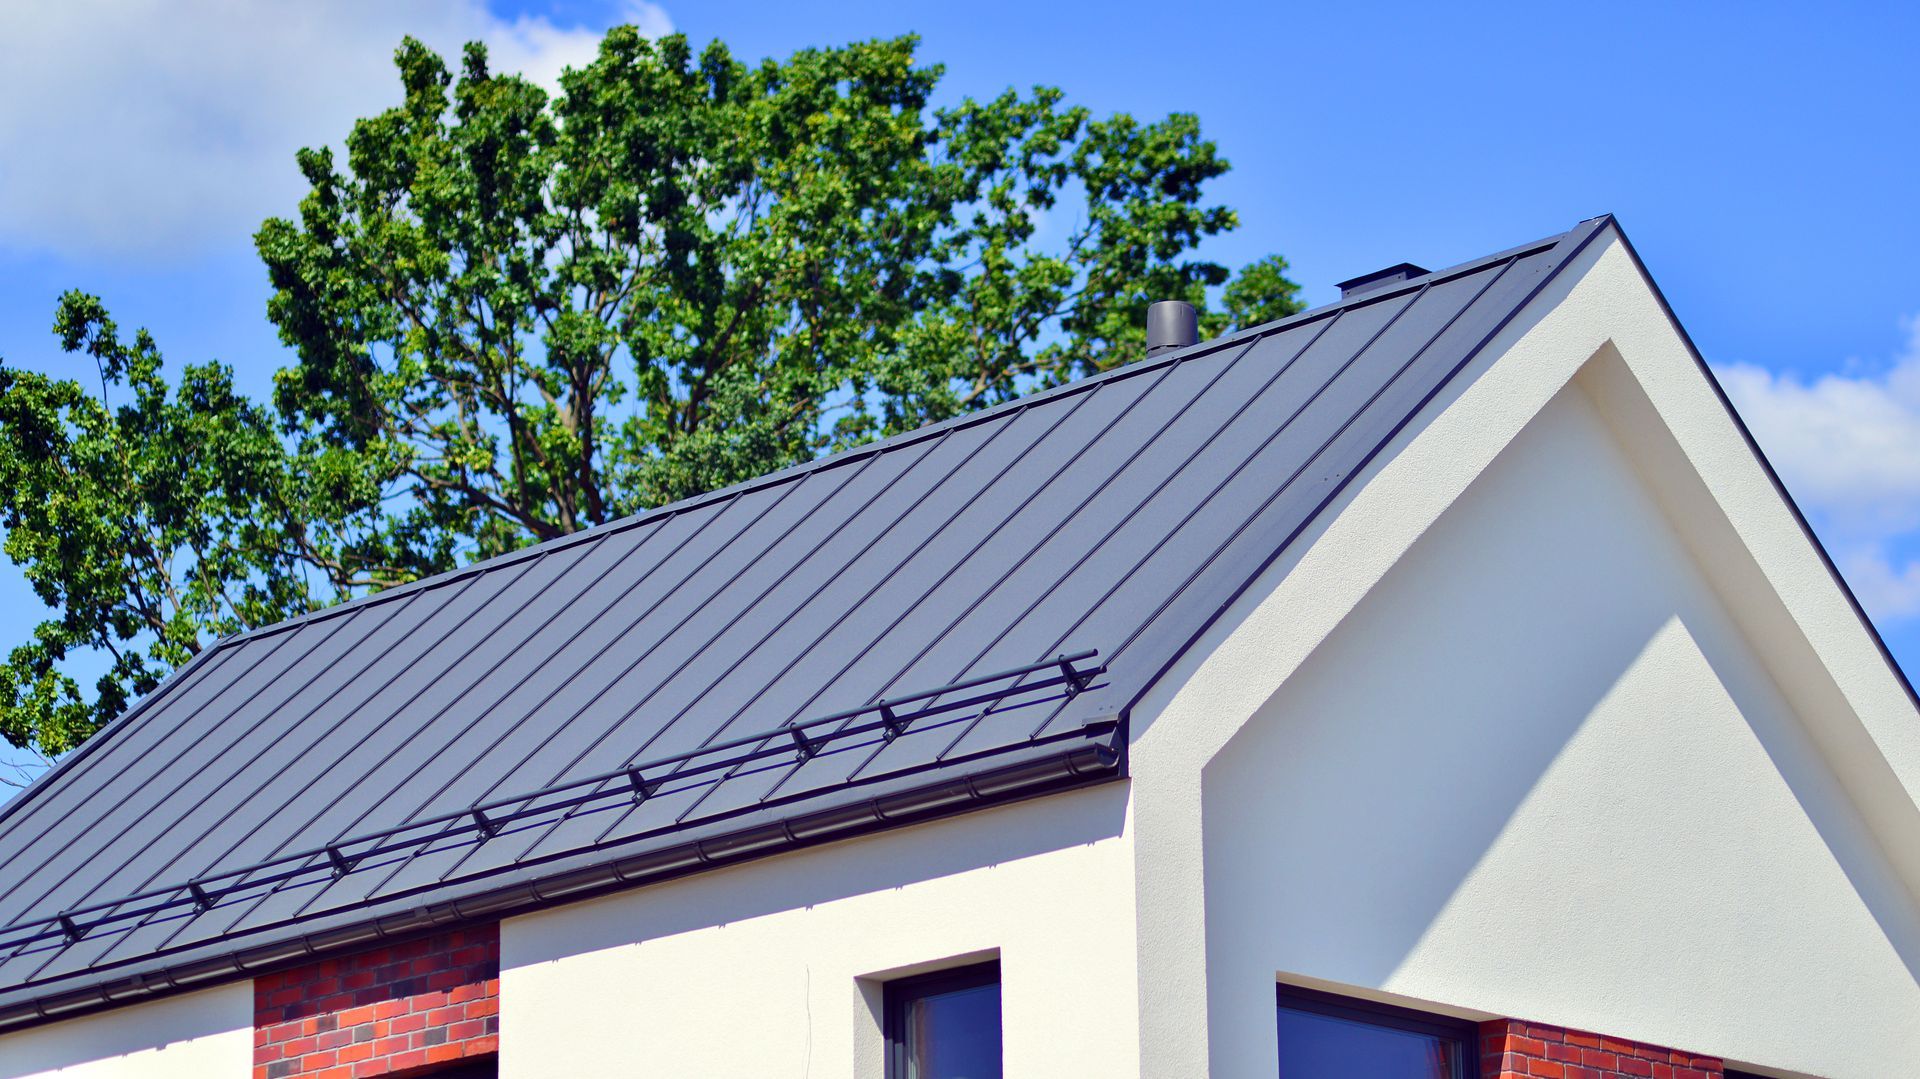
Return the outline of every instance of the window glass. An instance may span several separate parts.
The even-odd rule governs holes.
[[[1279,1074],[1282,1079],[1320,1079],[1337,1076],[1347,1079],[1465,1079],[1472,1074],[1467,1068],[1467,1051],[1473,1040],[1466,1024],[1369,1003],[1295,990],[1282,991],[1278,1012]]]
[[[893,982],[887,988],[887,1022],[890,1058],[889,1079],[998,1079],[1002,1076],[1001,999],[997,962]]]

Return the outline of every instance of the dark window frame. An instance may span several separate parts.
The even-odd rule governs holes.
[[[390,1074],[396,1079],[486,1079],[499,1076],[498,1054],[489,1053],[482,1056],[467,1058],[456,1061],[421,1066]]]
[[[1281,1008],[1455,1041],[1459,1044],[1459,1079],[1481,1079],[1479,1025],[1472,1021],[1281,983],[1277,988],[1276,1005]]]
[[[395,1079],[490,1079],[498,1076],[498,1056],[493,1052],[484,1055],[436,1064],[430,1064],[389,1073]]]
[[[1001,981],[999,959],[985,961],[887,981],[883,987],[883,1030],[886,1046],[885,1079],[909,1079],[906,1023],[910,1004],[921,998],[997,984]]]

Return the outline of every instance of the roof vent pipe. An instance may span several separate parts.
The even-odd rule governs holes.
[[[1166,300],[1152,303],[1148,308],[1146,326],[1147,355],[1152,356],[1164,351],[1181,348],[1195,344],[1198,340],[1197,311],[1191,304],[1180,301]]]

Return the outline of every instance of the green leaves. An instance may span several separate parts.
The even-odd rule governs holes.
[[[6,530],[5,550],[56,616],[38,625],[31,640],[14,647],[0,671],[0,732],[12,743],[58,753],[70,748],[218,636],[305,610],[308,595],[296,568],[279,554],[274,518],[284,510],[289,468],[267,413],[234,394],[230,370],[218,365],[188,366],[172,389],[161,379],[161,356],[144,331],[125,343],[95,296],[69,292],[61,301],[55,328],[65,350],[92,359],[102,391],[97,399],[78,383],[0,365],[0,519]],[[111,663],[87,693],[61,666],[75,650],[99,650]]]
[[[1280,258],[1254,263],[1237,279],[1193,250],[1236,223],[1203,189],[1228,168],[1193,116],[1097,118],[1046,86],[933,110],[941,69],[917,61],[913,37],[869,41],[746,65],[717,42],[696,54],[683,36],[649,40],[624,27],[608,34],[592,64],[564,75],[557,99],[520,77],[492,72],[483,46],[468,45],[458,70],[411,38],[395,54],[402,89],[395,107],[353,125],[342,160],[323,148],[298,155],[309,189],[293,217],[266,221],[255,238],[274,290],[267,311],[295,360],[275,377],[272,413],[236,397],[224,367],[188,367],[169,389],[150,339],[125,345],[95,299],[69,295],[57,327],[66,349],[95,359],[102,399],[75,382],[0,368],[0,481],[6,481],[8,550],[59,616],[15,652],[0,684],[0,727],[14,743],[69,747],[217,635],[557,536],[1138,358],[1145,305],[1161,297],[1220,302],[1203,323],[1213,333],[1298,309]],[[74,649],[106,650],[115,665],[89,692],[58,673]]]

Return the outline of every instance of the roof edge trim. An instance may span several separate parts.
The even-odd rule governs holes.
[[[0,825],[56,777],[127,725],[154,702],[169,696],[199,662],[251,640],[291,631],[317,621],[350,615],[367,607],[462,581],[478,574],[518,564],[631,529],[665,523],[677,515],[850,464],[1068,396],[1087,392],[1109,383],[1157,371],[1170,364],[1199,357],[1366,306],[1391,300],[1415,290],[1476,272],[1491,264],[1554,248],[1585,227],[1612,218],[1604,217],[1582,222],[1576,229],[1436,271],[1389,288],[1379,289],[1120,366],[985,409],[966,414],[639,513],[632,516],[304,614],[219,639],[184,666],[175,671],[125,713],[111,721],[83,745],[0,808]]]
[[[795,465],[547,541],[224,638],[219,644],[236,643],[277,633],[460,580],[634,528],[665,522],[673,516],[902,448],[1057,399],[1090,391],[1098,386],[1156,371],[1180,359],[1191,359],[1341,313],[1383,302],[1421,288],[1477,272],[1490,264],[1553,248],[1572,234],[1564,233],[1437,271],[1390,288],[1370,292],[1135,361],[1018,398]]]
[[[1761,468],[1778,497],[1782,500],[1876,648],[1915,709],[1920,712],[1920,695],[1908,673],[1901,665],[1792,495],[1679,318],[1623,228],[1609,215],[1606,219],[1641,278],[1645,282],[1664,315]]]
[[[1124,737],[1124,724],[1116,723],[1107,737],[1032,761],[958,776],[846,806],[836,807],[521,882],[469,897],[450,900],[205,959],[192,960],[115,981],[100,981],[83,988],[35,998],[0,1010],[0,1033],[46,1024],[160,996],[206,988],[389,939],[414,936],[465,924],[489,922],[563,903],[593,898],[777,854],[1124,778],[1124,754],[1112,742]]]
[[[784,742],[791,737],[806,758],[830,743],[877,734],[889,740],[911,733],[912,725],[928,717],[983,703],[989,711],[1011,697],[1062,688],[1070,698],[1107,671],[1096,659],[1098,650],[1084,650],[928,689],[880,698],[872,703],[746,734],[691,750],[625,765],[615,770],[485,799],[462,809],[414,818],[241,866],[208,869],[186,881],[147,888],[132,894],[72,907],[50,916],[20,919],[0,926],[0,951],[24,948],[61,930],[74,941],[109,922],[151,918],[157,911],[185,905],[207,906],[206,894],[226,891],[217,882],[234,878],[231,888],[277,887],[307,875],[328,872],[337,879],[363,860],[468,833],[491,839],[502,825],[604,799],[623,799],[644,786],[648,798],[659,785],[793,752]],[[934,706],[938,698],[1011,680],[1007,687]],[[564,800],[542,801],[554,795],[585,790]],[[114,911],[82,926],[79,918]],[[41,930],[20,938],[10,935],[36,926]],[[1026,677],[1044,672],[1049,674],[1030,683]],[[814,790],[800,797],[816,797],[827,792]],[[831,727],[818,735],[807,732],[820,727]]]
[[[43,791],[55,786],[56,778],[75,767],[116,733],[127,728],[156,702],[166,695],[176,683],[184,682],[191,673],[208,664],[216,654],[223,653],[228,643],[239,639],[237,634],[220,639],[190,658],[188,662],[168,675],[162,683],[119,716],[112,720],[8,801],[0,804],[0,827]]]
[[[1363,293],[1353,303],[1336,307],[1354,306],[1405,294],[1501,260],[1515,259],[1547,249],[1556,251],[1552,264],[1521,300],[1487,331],[1406,415],[1376,442],[1338,484],[1334,485],[1308,515],[1223,597],[1183,641],[1169,651],[1162,664],[1143,681],[1119,711],[1129,715],[1240,600],[1251,586],[1339,499],[1406,427],[1424,413],[1432,401],[1516,319],[1531,307],[1544,290],[1599,236],[1609,231],[1620,233],[1610,213],[1584,220],[1574,228],[1548,242],[1522,246],[1458,267],[1414,279],[1390,288]]]

